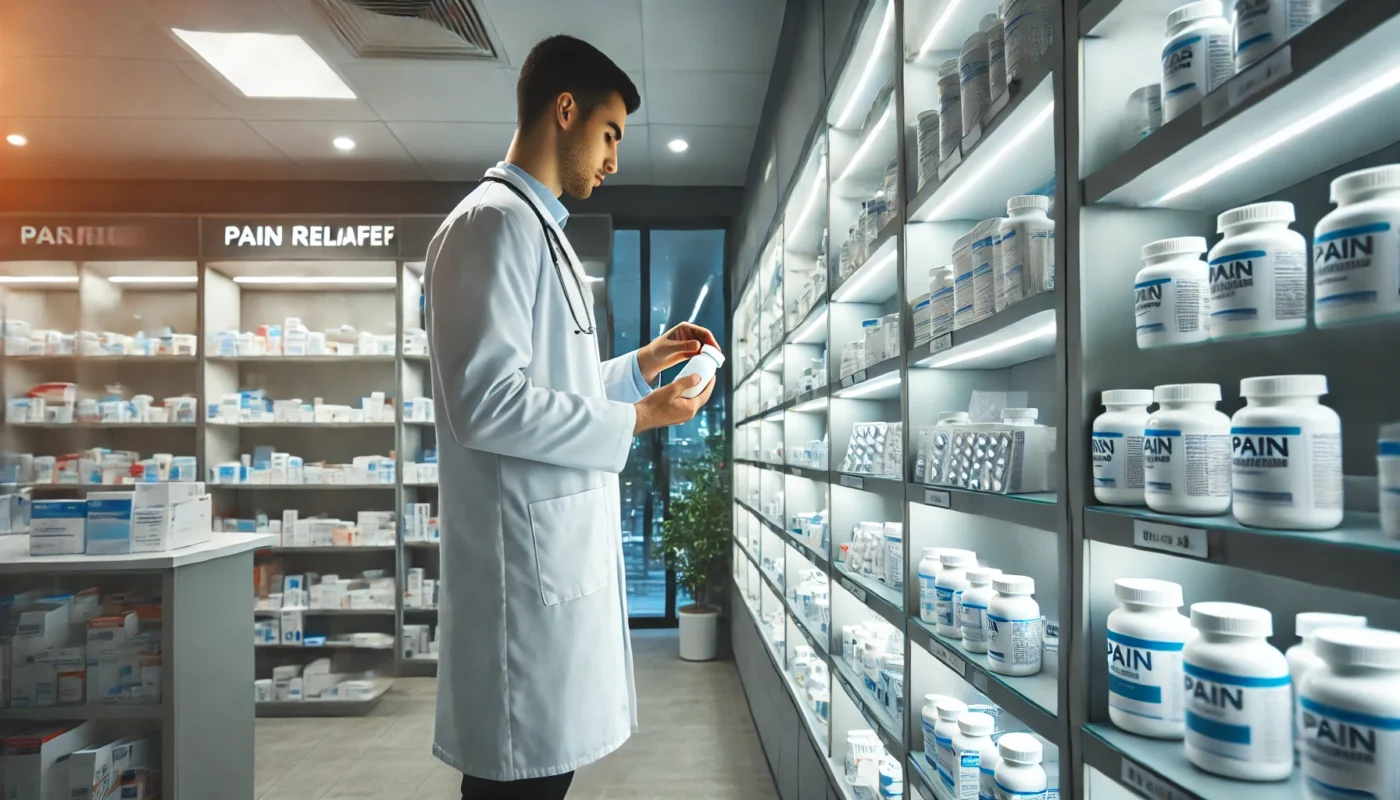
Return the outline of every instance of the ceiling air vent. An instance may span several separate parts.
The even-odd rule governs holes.
[[[496,54],[480,15],[470,0],[317,0],[317,4],[327,16],[340,38],[356,56],[364,58],[426,59],[494,59]]]

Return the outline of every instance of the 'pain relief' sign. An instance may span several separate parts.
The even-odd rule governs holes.
[[[243,225],[229,224],[224,226],[223,243],[225,247],[234,248],[254,247],[263,248],[293,247],[298,248],[378,248],[393,247],[396,232],[394,224],[300,225]]]

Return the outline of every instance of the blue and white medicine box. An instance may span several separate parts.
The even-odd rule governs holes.
[[[108,555],[131,554],[133,541],[132,525],[133,494],[129,492],[93,492],[88,494],[86,499],[87,537],[86,552],[90,555]]]
[[[31,510],[30,554],[35,556],[81,554],[85,552],[86,503],[82,500],[41,500],[32,502]]]

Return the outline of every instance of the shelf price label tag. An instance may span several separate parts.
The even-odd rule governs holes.
[[[867,602],[866,592],[848,579],[843,577],[839,582],[841,586],[863,603]]]
[[[1247,70],[1226,83],[1224,92],[1211,92],[1202,102],[1202,121],[1204,127],[1208,127],[1249,100],[1292,74],[1291,57],[1291,46],[1286,46],[1251,66]]]
[[[1124,757],[1121,761],[1121,782],[1126,786],[1144,796],[1156,800],[1187,800],[1186,796],[1179,792],[1175,787],[1128,759]]]
[[[988,684],[988,679],[986,674],[980,671],[978,671],[973,674],[971,682],[976,689],[981,692],[986,693]]]
[[[1140,548],[1154,549],[1200,559],[1208,559],[1208,536],[1205,530],[1142,520],[1136,520],[1134,524],[1134,545]]]
[[[852,375],[852,385],[864,382],[867,378],[867,370],[861,370]]]
[[[840,479],[840,484],[846,487],[858,489],[863,489],[863,478],[846,475],[842,475]]]
[[[841,380],[841,388],[848,388],[854,385],[855,381],[854,376],[847,376]]]
[[[951,507],[950,493],[946,491],[936,490],[925,490],[925,505],[934,506],[947,509]]]
[[[937,659],[962,677],[966,677],[966,662],[951,651],[930,635],[927,642],[927,650]]]
[[[949,349],[952,345],[951,338],[951,334],[946,334],[936,338],[930,343],[930,355],[934,355]]]

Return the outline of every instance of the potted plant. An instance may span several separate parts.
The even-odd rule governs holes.
[[[720,607],[708,602],[712,588],[721,582],[730,540],[731,505],[724,439],[718,434],[708,438],[702,455],[685,469],[683,474],[691,485],[688,491],[670,500],[666,518],[662,524],[661,546],[667,568],[675,572],[678,584],[689,592],[693,604],[678,608],[680,649],[680,658],[697,662],[715,658]]]

